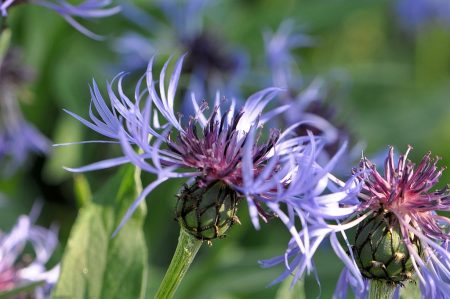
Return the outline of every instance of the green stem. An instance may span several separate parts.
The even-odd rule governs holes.
[[[2,64],[10,45],[11,39],[11,30],[7,29],[1,30],[0,28],[0,68]]]
[[[0,34],[9,27],[7,27],[6,17],[4,16],[0,16]]]
[[[135,168],[134,175],[135,185],[137,194],[139,194],[141,193],[143,189],[141,177],[141,170],[140,168],[136,166]]]
[[[371,280],[370,285],[370,290],[369,299],[391,299],[395,291],[396,287],[395,285],[389,284],[380,280]]]
[[[202,244],[202,241],[197,239],[186,232],[184,229],[180,228],[180,234],[176,250],[172,259],[171,263],[159,288],[154,298],[157,299],[168,299],[172,298],[181,281],[189,268],[197,253]]]

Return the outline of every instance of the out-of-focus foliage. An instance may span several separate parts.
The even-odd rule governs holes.
[[[450,29],[438,23],[425,24],[419,28],[405,28],[396,14],[394,1],[320,0],[287,1],[248,0],[244,1],[219,1],[208,9],[204,19],[205,25],[224,39],[223,44],[234,46],[247,52],[249,75],[242,77],[245,96],[262,86],[267,70],[264,54],[262,32],[267,28],[275,30],[283,20],[290,18],[315,39],[315,45],[295,51],[298,66],[307,82],[319,75],[330,81],[334,88],[327,100],[338,109],[339,120],[346,124],[357,138],[367,143],[366,155],[376,155],[390,144],[404,150],[407,144],[415,145],[413,161],[429,150],[443,157],[444,166],[450,162],[450,49]],[[119,15],[89,23],[89,28],[108,37],[103,43],[91,40],[77,32],[55,13],[33,5],[20,5],[9,11],[13,44],[23,50],[23,63],[32,67],[36,75],[35,81],[26,86],[20,97],[20,104],[26,118],[55,143],[95,139],[95,135],[61,110],[66,108],[86,117],[90,98],[88,85],[94,76],[99,83],[112,79],[122,58],[112,49],[114,38],[126,32],[135,30],[151,38],[152,27],[145,31],[125,17]],[[249,221],[246,207],[242,207],[239,216],[243,225],[235,225],[224,240],[218,240],[210,247],[203,247],[177,293],[176,298],[211,298],[215,299],[248,298],[274,298],[285,286],[266,287],[283,269],[260,269],[256,261],[277,255],[283,251],[289,236],[280,223],[269,223],[256,232]],[[64,170],[61,166],[77,166],[115,155],[114,150],[106,146],[76,146],[54,148],[49,156],[32,156],[26,165],[11,177],[0,179],[0,193],[7,196],[0,207],[0,228],[10,229],[18,215],[27,212],[36,198],[42,198],[47,202],[38,223],[45,225],[56,223],[60,225],[61,254],[66,246],[70,230],[82,234],[88,223],[72,225],[77,214],[100,223],[103,208],[75,199],[72,174]],[[180,182],[161,185],[147,200],[149,216],[145,218],[144,233],[148,249],[148,295],[155,292],[174,251],[178,233],[178,225],[174,220],[175,195],[180,187]],[[306,298],[331,298],[342,265],[329,253],[330,249],[324,246],[316,259],[321,283],[320,288],[313,277],[307,277],[305,284]],[[119,170],[109,170],[85,174],[94,195]],[[157,11],[148,1],[134,1],[137,6],[150,13]],[[137,238],[123,232],[113,241],[118,243]],[[113,224],[108,224],[108,230],[100,233],[102,238],[109,238]],[[95,242],[85,242],[86,249],[95,250]],[[450,178],[448,170],[441,182],[448,182]],[[61,284],[56,292],[65,292]],[[154,178],[143,176],[146,183]]]
[[[62,261],[61,274],[57,286],[53,293],[53,298],[145,298],[145,294],[147,282],[147,250],[142,229],[146,209],[143,205],[116,237],[111,237],[128,206],[137,196],[133,166],[125,169],[119,170],[91,199],[89,193],[80,194],[80,197],[85,197],[77,219],[73,226]]]

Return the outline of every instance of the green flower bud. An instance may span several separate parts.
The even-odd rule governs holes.
[[[178,198],[176,209],[176,214],[177,220],[182,227],[190,234],[201,240],[210,240],[224,237],[226,232],[234,223],[239,221],[236,215],[238,200],[238,194],[221,181],[217,181],[201,188],[197,182],[190,186],[184,186],[182,192],[177,196]]]
[[[398,221],[392,213],[381,210],[375,213],[358,225],[353,248],[353,252],[358,266],[363,276],[369,279],[381,280],[390,283],[398,284],[412,277],[414,270],[410,255],[401,233]],[[416,251],[421,255],[421,248],[419,239],[410,233],[409,240]]]

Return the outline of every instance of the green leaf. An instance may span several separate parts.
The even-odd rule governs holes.
[[[134,169],[130,166],[121,170],[94,195],[91,202],[87,199],[82,201],[86,204],[80,209],[79,215],[73,227],[62,262],[62,270],[60,278],[53,294],[53,298],[92,298],[144,298],[147,280],[147,251],[142,228],[146,212],[144,203],[114,238],[110,237],[128,208],[137,196]]]
[[[290,279],[285,279],[281,284],[277,292],[276,297],[275,299],[298,299],[305,298],[304,284],[304,280],[302,279],[298,280],[294,285],[291,285],[292,283]]]
[[[419,285],[418,281],[413,281],[406,283],[405,286],[400,289],[400,298],[403,299],[416,298],[420,298],[421,296],[420,288]]]
[[[45,178],[55,184],[60,183],[70,178],[72,174],[60,166],[79,165],[84,163],[82,157],[87,155],[86,150],[82,145],[75,145],[68,146],[59,146],[54,148],[51,155],[49,156],[44,168],[44,174]],[[84,140],[83,132],[83,128],[81,124],[74,121],[73,117],[68,117],[67,114],[63,114],[55,119],[53,135],[51,138],[57,144],[69,143],[78,140]]]

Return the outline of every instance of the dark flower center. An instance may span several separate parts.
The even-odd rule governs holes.
[[[237,128],[239,121],[243,114],[243,111],[234,115],[231,121],[227,121],[227,113],[221,116],[218,113],[218,108],[217,106],[208,120],[207,124],[203,129],[199,129],[196,119],[191,119],[185,132],[180,132],[175,140],[168,139],[167,143],[171,151],[180,156],[183,160],[186,166],[193,167],[204,173],[198,183],[203,186],[215,181],[220,180],[224,182],[238,184],[242,179],[242,173],[241,164],[245,145],[247,140],[245,132],[240,132]],[[254,168],[257,172],[260,167],[266,160],[266,156],[275,145],[279,137],[279,131],[272,131],[267,141],[259,145],[257,141],[252,147],[252,157]]]

